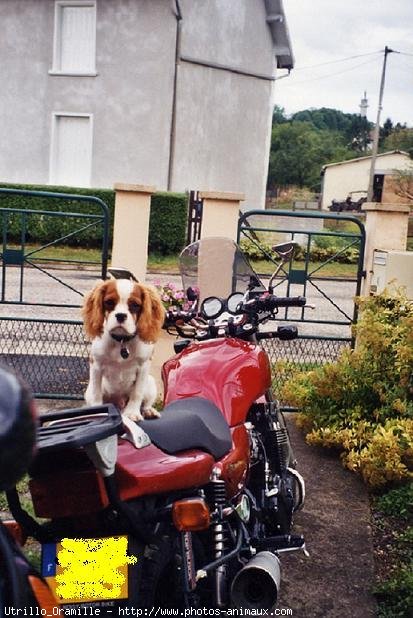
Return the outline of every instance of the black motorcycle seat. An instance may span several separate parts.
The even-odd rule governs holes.
[[[222,413],[217,406],[210,401],[200,397],[192,397],[174,401],[166,406],[161,413],[160,419],[146,420],[137,423],[147,433],[153,443],[160,449],[169,454],[175,454],[183,450],[197,449],[208,452],[217,460],[221,458],[230,451],[232,444],[230,429]]]

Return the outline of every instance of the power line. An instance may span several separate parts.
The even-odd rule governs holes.
[[[286,82],[285,85],[294,85],[294,86],[299,84],[306,83],[337,76],[347,72],[353,71],[355,69],[359,67],[367,64],[371,64],[372,62],[376,62],[377,58],[374,58],[362,63],[360,63],[347,69],[333,73],[328,74],[299,81],[293,81],[291,76],[290,79],[291,81]]]
[[[305,69],[320,67],[318,66],[323,66],[335,63],[344,62],[349,60],[372,55],[381,53],[380,49],[379,51],[371,52],[363,54],[355,55],[340,59],[328,61],[312,65],[308,65],[300,67],[294,67],[294,71],[307,70]]]

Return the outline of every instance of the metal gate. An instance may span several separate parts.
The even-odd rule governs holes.
[[[266,340],[264,344],[275,367],[273,384],[275,391],[279,391],[285,380],[297,369],[310,369],[324,363],[336,360],[342,348],[353,346],[352,326],[357,320],[357,306],[353,300],[359,295],[364,274],[363,269],[365,241],[364,225],[359,217],[318,212],[304,212],[258,210],[245,212],[240,218],[238,229],[238,241],[245,252],[255,257],[253,263],[263,278],[268,277],[277,258],[271,248],[275,244],[291,239],[298,243],[298,257],[284,267],[276,281],[274,293],[281,296],[304,295],[315,308],[285,308],[278,313],[279,321],[297,323],[299,332],[298,339],[291,341]]]
[[[201,236],[202,217],[203,209],[203,200],[199,196],[199,191],[191,190],[189,194],[188,207],[187,232],[187,244],[190,244],[199,240]]]
[[[106,278],[108,255],[109,213],[108,206],[97,197],[61,193],[0,188],[0,218],[2,229],[2,244],[0,252],[0,362],[12,367],[24,377],[37,397],[60,398],[81,398],[88,377],[88,354],[80,317],[80,308],[83,296],[97,278]],[[99,247],[98,258],[93,260],[86,257],[76,260],[58,253],[74,244],[83,245],[82,234],[93,231]],[[1,207],[3,196],[16,197],[17,208]],[[39,199],[50,204],[50,209],[39,208]]]

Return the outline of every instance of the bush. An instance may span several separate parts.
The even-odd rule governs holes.
[[[158,193],[152,196],[150,221],[149,228],[149,251],[163,255],[173,254],[178,252],[186,245],[187,213],[187,195],[170,193]]]
[[[391,490],[377,499],[375,505],[376,509],[385,515],[391,516],[413,521],[413,484],[409,484],[399,488]]]
[[[381,552],[385,552],[388,565],[385,576],[380,583],[376,585],[374,592],[379,603],[378,614],[379,618],[410,618],[413,607],[413,483],[399,488],[391,490],[373,501],[373,515],[376,527],[381,533]]]
[[[323,262],[331,258],[340,263],[353,264],[357,264],[359,257],[359,249],[355,247],[349,247],[344,249],[348,242],[341,246],[338,244],[331,244],[331,242],[317,242],[325,239],[317,238],[311,248],[309,257],[311,261],[319,262]],[[256,243],[249,239],[242,239],[240,242],[241,249],[248,259],[255,261],[266,259],[266,254],[274,255],[270,244],[260,240]],[[294,257],[295,261],[305,261],[307,253],[302,246],[297,246],[295,250]]]
[[[187,214],[187,197],[183,194],[157,193],[152,196],[152,202],[149,232],[149,251],[164,254],[176,253],[185,245]],[[56,212],[68,212],[102,214],[101,207],[97,204],[71,199],[54,199],[43,196],[29,197],[18,195],[0,193],[0,208],[40,210]],[[74,217],[62,217],[45,215],[27,216],[26,242],[35,242],[46,243],[70,234],[86,225],[90,220]],[[12,188],[33,191],[44,191],[97,197],[107,204],[109,211],[109,247],[112,241],[115,198],[115,192],[110,189],[78,188],[51,186],[2,184],[2,188]],[[98,225],[89,228],[64,240],[64,244],[71,246],[100,247],[102,240],[102,227]],[[22,222],[16,214],[10,213],[7,218],[8,242],[20,243]]]
[[[378,618],[411,618],[411,613],[413,606],[413,557],[409,563],[399,568],[390,579],[376,587],[375,592],[379,602]]]
[[[55,212],[69,212],[93,214],[102,214],[102,209],[98,204],[71,199],[59,199],[49,198],[45,196],[28,197],[15,194],[0,194],[0,208],[39,210]],[[91,220],[80,218],[43,215],[27,216],[26,242],[35,242],[46,243],[72,233],[75,229],[79,229],[91,222]],[[107,204],[109,211],[109,226],[110,236],[112,236],[114,205],[115,196],[113,190],[105,189],[92,189],[51,186],[2,184],[2,188],[11,188],[32,191],[44,191],[97,197]],[[64,244],[71,246],[94,247],[100,247],[102,240],[102,225],[95,225],[82,232],[64,240]],[[21,238],[22,219],[17,214],[11,213],[8,217],[8,241],[19,243]]]
[[[402,293],[394,297],[384,293],[378,296],[358,301],[361,309],[360,319],[356,328],[357,346],[355,350],[345,350],[336,363],[324,365],[309,372],[299,374],[287,382],[283,390],[283,400],[302,409],[298,422],[306,432],[308,443],[339,449],[344,466],[360,474],[370,486],[377,487],[413,478],[413,306]]]

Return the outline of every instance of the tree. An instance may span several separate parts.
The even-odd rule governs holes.
[[[410,157],[413,158],[413,128],[403,127],[393,131],[390,135],[388,135],[384,141],[382,149],[385,151],[392,150],[401,150],[409,153]]]
[[[295,121],[303,121],[311,123],[315,128],[339,132],[343,137],[347,146],[358,153],[365,153],[371,141],[370,134],[374,125],[364,117],[359,114],[353,114],[345,113],[339,110],[327,108],[305,110],[295,113],[292,118]]]
[[[394,131],[393,121],[389,118],[387,118],[383,125],[383,127],[380,127],[379,132],[379,147],[381,147],[386,138]]]
[[[322,166],[330,162],[341,160],[351,157],[352,153],[346,148],[342,137],[339,133],[327,130],[319,130],[308,122],[300,122],[295,121],[273,126],[272,133],[268,185],[271,189],[277,186],[297,185],[301,188],[305,186],[318,191],[320,183],[320,174]]]
[[[395,170],[395,193],[409,201],[413,201],[413,164],[408,169],[404,170]]]
[[[275,124],[280,124],[288,122],[288,119],[285,113],[285,109],[282,107],[275,105],[273,111],[272,122],[273,126]]]

